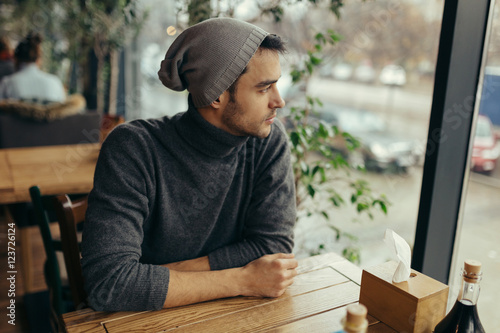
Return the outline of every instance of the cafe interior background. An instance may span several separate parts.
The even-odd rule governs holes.
[[[184,0],[94,1],[93,11],[83,12],[76,1],[11,1],[0,3],[0,32],[9,36],[14,45],[30,30],[37,30],[45,36],[43,69],[59,76],[70,93],[82,93],[86,98],[88,111],[122,117],[125,121],[169,115],[186,110],[186,92],[173,92],[162,86],[157,77],[159,65],[168,47],[183,29],[197,20],[212,16],[230,16],[246,20],[285,37],[290,51],[282,57],[282,76],[279,82],[280,91],[287,104],[280,116],[287,125],[295,109],[311,108],[310,123],[334,125],[358,138],[360,147],[353,151],[339,149],[348,165],[326,170],[327,181],[306,186],[297,221],[295,252],[298,258],[331,251],[343,254],[363,269],[395,258],[383,239],[386,228],[394,230],[408,242],[413,252],[414,268],[451,286],[450,300],[457,297],[460,267],[466,258],[482,261],[484,275],[478,304],[479,314],[486,331],[494,332],[500,325],[495,303],[500,298],[500,289],[495,282],[500,271],[500,249],[498,243],[500,232],[500,166],[496,165],[499,155],[500,114],[498,108],[500,101],[500,18],[496,1],[480,1],[473,14],[451,1],[435,0],[316,1]],[[352,199],[353,184],[362,184],[363,197]],[[323,158],[314,152],[309,155],[306,167]],[[2,319],[2,332],[19,332],[20,327],[5,327]],[[1,291],[2,314],[7,303],[5,292]],[[480,146],[488,137],[492,145],[486,149]],[[317,36],[333,37],[333,43],[325,42]],[[322,103],[308,103],[307,96],[317,99]],[[305,75],[295,84],[298,72]],[[327,194],[334,189],[337,200]],[[2,234],[2,247],[7,235]],[[2,255],[2,268],[7,258]]]

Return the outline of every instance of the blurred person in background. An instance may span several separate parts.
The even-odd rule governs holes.
[[[5,99],[10,99],[28,101],[44,104],[51,102],[63,102],[66,98],[66,94],[61,80],[55,75],[43,72],[40,68],[41,62],[41,49],[42,37],[37,33],[29,33],[17,46],[14,53],[14,59],[17,72],[11,75],[4,77],[0,83],[0,100]]]
[[[11,46],[8,38],[4,36],[0,36],[0,81],[6,76],[14,73],[14,66]]]

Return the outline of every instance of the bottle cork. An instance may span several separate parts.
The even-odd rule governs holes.
[[[344,319],[344,329],[348,332],[358,332],[366,330],[368,323],[367,318],[366,320],[367,314],[367,309],[365,305],[359,304],[352,304],[346,307],[347,313]]]
[[[481,278],[482,274],[481,269],[481,262],[471,259],[466,259],[464,263],[464,268],[463,277],[466,282],[474,283],[478,283]]]

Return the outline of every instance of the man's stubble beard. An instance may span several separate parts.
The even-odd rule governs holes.
[[[268,115],[257,125],[242,121],[242,108],[240,104],[235,100],[231,99],[228,103],[222,115],[222,121],[224,125],[232,131],[234,135],[243,136],[250,136],[260,138],[266,138],[270,133],[270,125],[268,128],[264,127],[265,123],[265,120],[271,117],[277,113],[275,111]],[[266,129],[264,134],[264,128]]]

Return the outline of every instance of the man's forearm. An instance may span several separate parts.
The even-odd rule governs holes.
[[[172,307],[196,303],[216,299],[237,296],[239,295],[250,296],[277,297],[284,293],[287,287],[293,283],[293,279],[296,275],[297,262],[294,258],[293,254],[281,254],[267,255],[253,261],[244,267],[215,271],[181,271],[170,268],[170,275],[167,295],[164,303],[164,307]]]
[[[181,271],[211,271],[208,256],[204,256],[204,257],[197,258],[178,262],[171,263],[163,265],[162,266],[166,267],[172,270]]]
[[[180,271],[170,270],[170,276],[167,296],[165,300],[164,307],[173,307],[201,302],[216,299],[236,296],[240,294],[238,286],[240,284],[236,280],[239,276],[237,271],[241,268],[236,268],[227,270],[198,272],[192,271]]]

